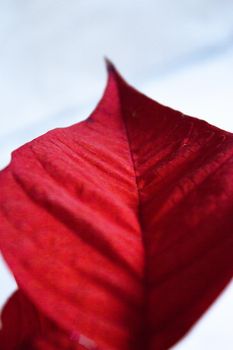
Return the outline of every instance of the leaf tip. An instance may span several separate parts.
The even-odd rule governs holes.
[[[115,66],[112,62],[111,60],[106,57],[104,57],[105,62],[107,71],[109,77],[112,76],[114,77],[114,81],[115,80],[118,82],[122,82],[126,83],[124,79],[119,72]]]
[[[106,66],[107,71],[108,73],[115,72],[116,74],[116,69],[114,65],[109,58],[105,56],[104,58]]]

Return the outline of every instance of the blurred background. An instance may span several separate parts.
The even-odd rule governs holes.
[[[120,0],[116,1],[94,0],[0,0],[0,168],[6,166],[10,159],[11,151],[52,128],[60,126],[67,126],[86,118],[94,108],[101,96],[106,82],[106,73],[103,57],[107,56],[111,59],[125,78],[134,86],[152,98],[192,116],[198,117],[229,131],[233,131],[233,110],[232,101],[233,79],[233,0]],[[180,350],[218,349],[229,350],[233,348],[232,318],[233,308],[233,284],[231,284],[186,338],[173,349]],[[16,286],[4,263],[0,259],[0,308]]]

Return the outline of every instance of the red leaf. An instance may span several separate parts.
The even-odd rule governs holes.
[[[16,291],[11,297],[8,301],[2,312],[1,318],[2,322],[2,329],[0,332],[0,348],[4,350],[32,350],[32,343],[35,338],[42,330],[44,321],[42,317],[33,305],[21,291]]]
[[[0,349],[7,350],[72,350],[76,349],[77,339],[80,344],[80,340],[77,336],[72,338],[55,324],[49,320],[38,310],[21,290],[17,290],[10,298],[6,304],[1,314],[2,325],[2,329],[0,332]]]
[[[67,128],[53,130],[25,145],[13,153],[12,163],[0,174],[1,196],[1,221],[0,246],[5,257],[20,285],[44,314],[71,335],[78,334],[103,349],[113,350],[118,349],[167,349],[183,336],[214,300],[230,280],[233,270],[232,245],[233,215],[233,135],[196,118],[188,117],[179,112],[159,104],[130,87],[109,64],[109,79],[105,94],[96,109],[87,120]]]

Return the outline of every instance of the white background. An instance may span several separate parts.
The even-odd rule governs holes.
[[[10,160],[10,152],[17,147],[54,127],[69,125],[86,118],[95,106],[102,94],[106,79],[103,56],[108,56],[130,83],[151,97],[184,113],[198,117],[229,131],[233,131],[233,112],[232,101],[233,79],[233,2],[229,0],[146,0],[142,1],[120,0],[116,1],[98,0],[0,0],[0,168],[4,167]],[[180,350],[218,349],[229,350],[233,348],[232,318],[233,306],[233,283],[225,291],[213,306],[196,325],[190,334],[173,349]],[[0,308],[16,286],[13,279],[0,259]]]

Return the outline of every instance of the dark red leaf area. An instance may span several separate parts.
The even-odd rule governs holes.
[[[186,116],[179,112],[159,104],[140,93],[126,83],[113,67],[109,65],[109,79],[104,96],[91,116],[86,120],[67,128],[53,130],[25,145],[13,153],[12,163],[0,174],[1,197],[0,201],[1,217],[0,246],[5,258],[23,289],[46,316],[67,332],[71,336],[77,332],[93,342],[101,349],[111,350],[152,349],[161,350],[169,348],[183,336],[210,305],[230,280],[233,269],[232,249],[233,245],[233,135],[201,120]]]
[[[82,337],[77,332],[70,336],[61,329],[58,328],[56,324],[52,322],[43,315],[21,290],[17,290],[9,299],[2,311],[1,318],[2,326],[0,332],[0,349],[7,350],[81,350],[86,349],[93,350],[97,350],[89,340]]]
[[[2,329],[0,332],[0,349],[9,350],[30,350],[34,349],[33,343],[35,338],[41,333],[45,325],[45,319],[36,309],[33,305],[21,291],[16,291],[13,295],[8,301],[1,314]]]
[[[17,290],[10,298],[4,307],[1,316],[2,329],[0,331],[0,349],[9,350],[32,350],[47,349],[47,347],[40,348],[39,345],[42,340],[45,341],[47,334],[52,331],[52,323],[41,314],[21,290]]]

